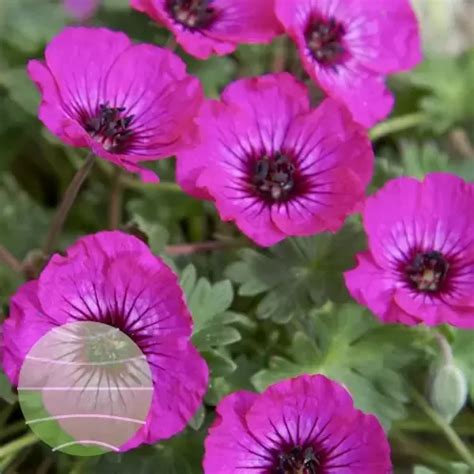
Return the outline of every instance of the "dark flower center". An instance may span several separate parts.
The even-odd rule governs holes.
[[[191,29],[207,28],[215,19],[217,14],[216,10],[211,4],[213,0],[168,0],[167,3],[168,10],[175,20],[179,23]]]
[[[321,464],[312,447],[304,448],[300,446],[295,446],[291,451],[279,454],[277,464],[271,474],[318,474],[320,466]]]
[[[427,292],[435,292],[439,291],[447,275],[449,268],[449,264],[440,252],[434,251],[421,253],[416,254],[412,261],[406,268],[406,274],[411,284],[420,291]]]
[[[285,199],[293,189],[295,185],[294,179],[295,167],[290,158],[283,154],[277,154],[272,160],[267,155],[256,161],[253,176],[253,184],[259,193],[273,201],[277,201]]]
[[[332,65],[338,63],[342,58],[345,52],[343,43],[343,39],[345,32],[344,26],[332,18],[325,20],[320,19],[310,22],[306,30],[305,36],[308,48],[315,59],[322,64],[327,65]]]
[[[125,107],[110,107],[107,102],[104,104],[100,104],[97,112],[95,116],[87,119],[85,124],[85,128],[89,135],[101,143],[107,151],[114,153],[119,153],[125,151],[128,143],[133,136],[133,132],[130,127],[134,117],[133,115],[125,115]]]

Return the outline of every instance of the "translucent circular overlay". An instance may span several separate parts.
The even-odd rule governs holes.
[[[137,345],[126,335],[116,328],[97,322],[75,322],[51,330],[37,342],[28,354],[20,372],[18,391],[20,405],[27,423],[37,436],[55,450],[78,456],[92,456],[119,450],[145,423],[151,404],[153,392],[151,372],[145,356]]]

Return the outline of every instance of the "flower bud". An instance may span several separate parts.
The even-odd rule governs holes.
[[[454,362],[437,367],[434,371],[430,389],[429,398],[432,406],[449,424],[461,410],[466,402],[468,391],[466,376],[460,368]]]

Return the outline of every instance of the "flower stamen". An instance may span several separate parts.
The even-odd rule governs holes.
[[[168,0],[168,10],[177,22],[191,29],[206,28],[216,19],[216,11],[214,7],[209,5],[212,0]]]
[[[134,118],[134,115],[125,116],[125,107],[111,107],[106,103],[100,104],[96,115],[86,120],[85,128],[91,137],[103,144],[104,148],[108,151],[114,153],[124,152],[127,143],[133,135],[133,131],[129,128]]]
[[[308,447],[304,450],[301,446],[297,446],[290,451],[283,453],[278,456],[278,466],[274,469],[273,474],[317,474],[320,462],[312,447]]]
[[[273,201],[278,201],[287,198],[289,194],[293,189],[295,185],[294,179],[295,167],[289,158],[285,155],[278,153],[273,160],[266,156],[256,161],[253,177],[253,183],[259,193]]]
[[[406,269],[406,274],[411,284],[418,290],[424,292],[435,292],[439,291],[447,275],[449,268],[449,264],[441,253],[436,251],[429,252],[421,253],[416,254],[414,258]]]
[[[340,62],[345,52],[342,39],[346,32],[343,25],[330,18],[328,21],[319,19],[310,23],[306,31],[305,35],[307,46],[314,58],[320,63],[326,65],[332,65]]]

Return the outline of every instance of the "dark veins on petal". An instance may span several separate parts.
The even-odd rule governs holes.
[[[287,200],[295,187],[295,175],[296,169],[291,159],[286,154],[278,153],[272,158],[265,156],[255,161],[252,177],[252,184],[260,195],[268,200],[273,202]]]
[[[169,14],[179,23],[190,29],[204,29],[210,26],[215,20],[217,16],[217,11],[213,5],[212,7],[212,0],[167,0],[166,4]]]
[[[279,454],[277,459],[276,466],[272,469],[271,474],[317,474],[322,472],[320,469],[321,463],[312,446],[305,447],[297,446],[290,450]]]
[[[112,153],[122,153],[126,152],[133,140],[134,131],[130,127],[135,116],[126,114],[126,107],[111,107],[107,101],[106,103],[100,104],[94,116],[90,117],[85,120],[85,128],[89,135],[104,146],[106,150]]]
[[[413,259],[405,269],[405,273],[408,279],[409,284],[415,289],[424,292],[435,293],[440,291],[445,283],[449,268],[449,264],[445,257],[439,252],[433,251],[422,253],[416,253]]]
[[[332,18],[326,20],[320,18],[310,20],[306,29],[305,34],[306,44],[314,59],[323,65],[335,65],[341,62],[345,53],[345,49],[343,43],[343,38],[345,34],[344,26]]]

